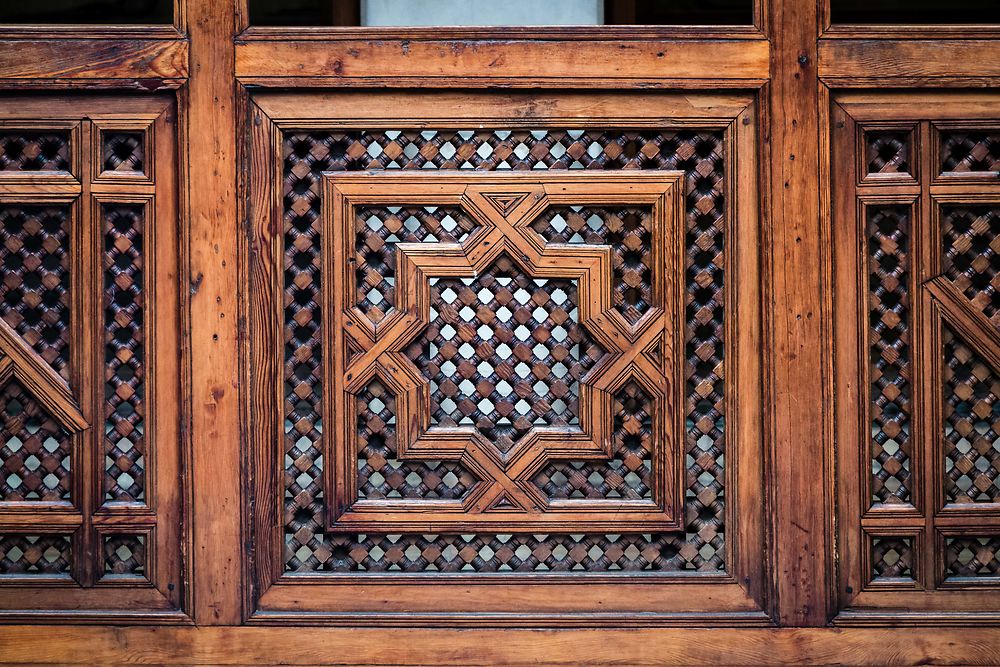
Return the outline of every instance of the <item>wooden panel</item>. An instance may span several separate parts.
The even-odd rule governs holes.
[[[666,629],[495,630],[332,628],[245,628],[208,627],[193,628],[70,628],[15,626],[0,629],[0,640],[11,663],[54,662],[69,664],[117,662],[126,654],[136,664],[265,664],[279,661],[286,664],[455,664],[484,663],[500,665],[533,663],[554,665],[601,664],[651,665],[656,664],[828,664],[854,660],[882,664],[994,664],[1000,633],[996,628],[963,627],[961,641],[954,641],[955,629],[899,628],[867,629]]]
[[[0,531],[3,535],[1,615],[10,620],[45,613],[52,619],[70,616],[81,621],[132,618],[139,622],[180,620],[183,590],[181,449],[179,392],[180,326],[175,107],[169,97],[51,96],[0,97],[0,160],[4,165],[0,196],[5,274],[0,309],[0,369],[3,385],[2,497],[0,501]]]
[[[490,607],[502,618],[552,617],[550,577],[561,577],[566,618],[587,618],[590,596],[568,596],[580,586],[572,572],[586,573],[590,587],[619,580],[604,607],[636,612],[703,614],[710,608],[734,622],[757,622],[765,584],[760,569],[760,503],[739,501],[756,496],[760,462],[755,382],[758,336],[755,279],[741,281],[739,290],[720,292],[721,269],[756,275],[756,218],[752,182],[755,173],[753,105],[739,107],[734,97],[655,95],[632,97],[627,120],[611,95],[595,95],[589,109],[585,94],[534,95],[364,94],[264,94],[253,116],[251,335],[255,466],[268,474],[255,480],[255,617],[263,621],[291,620],[303,612],[324,623],[344,622],[368,603],[352,592],[382,582],[382,612],[405,608],[427,620],[445,612],[450,623],[477,622],[460,611]],[[410,285],[426,262],[450,262],[444,275],[460,278],[459,254],[488,274],[506,237],[517,239],[515,258],[557,278],[543,242],[553,221],[542,198],[549,196],[567,228],[585,222],[572,207],[590,207],[587,231],[554,247],[578,264],[593,255],[615,272],[613,238],[601,241],[602,225],[619,225],[624,219],[597,214],[616,197],[629,207],[663,195],[685,169],[686,242],[677,231],[665,246],[686,256],[654,262],[667,280],[685,262],[687,536],[671,534],[663,517],[652,536],[620,520],[611,535],[596,531],[601,514],[557,517],[578,527],[540,535],[512,513],[502,532],[472,531],[468,512],[453,519],[463,528],[442,532],[443,504],[434,516],[434,534],[411,533],[432,518],[400,512],[388,515],[381,499],[362,535],[336,523],[343,509],[327,479],[349,490],[356,465],[375,494],[422,495],[428,469],[396,474],[380,462],[398,457],[358,450],[378,466],[356,464],[355,456],[333,456],[326,438],[354,441],[355,427],[361,443],[397,444],[411,424],[392,411],[402,412],[400,390],[385,391],[404,374],[395,369],[374,388],[360,368],[405,330],[420,331],[413,317],[428,297]],[[653,315],[637,301],[624,301],[597,334],[609,350],[621,347],[606,336],[632,339]],[[358,401],[337,402],[320,383],[339,372],[363,399],[361,422],[348,415]],[[319,277],[341,274],[358,271],[324,299]],[[714,591],[708,601],[691,597],[695,581]],[[348,317],[326,319],[345,309],[330,297],[355,301]],[[463,470],[448,468],[463,489],[474,483]],[[610,281],[603,288],[609,306],[619,302]],[[438,238],[445,223],[462,245]],[[380,513],[396,522],[375,531]],[[386,532],[409,521],[411,534]],[[319,271],[325,255],[342,263]],[[393,274],[381,273],[388,256],[395,263]],[[477,454],[462,458],[463,463],[488,461]],[[339,175],[361,168],[372,175]],[[660,299],[656,282],[647,298]],[[267,361],[283,357],[284,369]],[[724,190],[736,196],[723,205]],[[530,196],[513,197],[518,186]]]
[[[403,87],[440,85],[446,81],[511,86],[533,86],[545,81],[587,81],[592,85],[618,88],[649,82],[696,80],[715,88],[723,80],[761,81],[767,77],[768,47],[764,40],[672,41],[596,41],[577,44],[562,41],[434,40],[408,40],[399,41],[343,39],[331,40],[276,39],[241,39],[237,45],[236,76],[245,83],[267,82],[294,85],[369,85]],[[544,74],[536,64],[545,63]]]
[[[936,622],[963,610],[994,619],[1000,615],[995,596],[984,593],[998,582],[995,542],[1000,520],[1000,439],[992,412],[1000,394],[1000,335],[992,320],[995,313],[993,244],[1000,229],[1000,189],[994,183],[998,169],[996,98],[990,95],[850,94],[835,98],[832,108],[832,168],[838,392],[838,501],[841,545],[840,603],[846,611],[835,619],[840,623],[874,623],[898,613],[900,622]]]
[[[231,41],[235,23],[235,2],[198,1],[188,3],[192,69],[202,75],[192,81],[184,99],[187,112],[184,169],[189,205],[188,268],[184,277],[189,286],[189,319],[186,323],[192,362],[184,382],[191,405],[192,489],[211,489],[210,493],[193,494],[194,595],[193,617],[202,623],[238,623],[242,617],[240,564],[245,560],[240,530],[243,506],[239,487],[242,469],[240,452],[241,436],[239,386],[246,376],[239,372],[241,326],[240,295],[246,290],[240,272],[242,253],[236,171],[238,157],[236,88],[232,79],[233,57]]]
[[[958,87],[994,85],[1000,74],[1000,61],[995,57],[1000,51],[1000,40],[990,39],[820,39],[819,44],[819,77],[830,86],[865,87],[877,83],[881,87],[900,87],[946,85]]]
[[[136,40],[86,39],[0,39],[0,85],[16,84],[31,86],[31,80],[93,81],[109,79],[130,80],[147,88],[161,86],[159,79],[181,80],[188,76],[188,46],[186,41],[179,39]],[[117,86],[128,86],[129,82],[118,82]]]
[[[775,1],[771,6],[772,30],[775,36],[770,95],[770,236],[765,236],[769,261],[770,337],[772,366],[769,370],[769,426],[773,431],[773,464],[768,491],[773,497],[774,548],[778,623],[790,625],[816,625],[826,623],[828,612],[827,558],[830,552],[825,499],[828,482],[829,394],[823,370],[828,365],[824,325],[828,304],[824,290],[825,272],[818,186],[819,162],[815,33],[817,22],[815,2]],[[809,464],[791,453],[803,446],[803,438],[811,442]]]

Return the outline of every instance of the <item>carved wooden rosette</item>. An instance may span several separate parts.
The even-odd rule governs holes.
[[[621,532],[680,529],[682,422],[683,244],[669,247],[666,240],[684,238],[678,226],[683,217],[679,171],[649,175],[621,173],[503,174],[441,172],[430,174],[368,173],[326,176],[324,198],[328,201],[323,272],[335,278],[324,283],[323,305],[334,315],[327,366],[335,388],[326,398],[328,415],[339,415],[326,479],[333,501],[329,523],[332,531],[403,531],[494,530],[507,532],[611,530]],[[432,309],[447,306],[432,300],[432,282],[438,279],[472,279],[489,273],[498,263],[533,280],[540,290],[552,289],[547,280],[575,283],[578,303],[566,305],[578,314],[578,323],[604,353],[579,380],[573,424],[549,425],[541,419],[505,449],[470,424],[433,424],[431,381],[404,352],[432,322]],[[531,226],[550,206],[649,206],[651,211],[652,306],[632,325],[615,305],[612,246],[547,243]],[[458,499],[359,498],[357,475],[357,397],[375,380],[394,396],[397,457],[403,461],[459,461],[478,481]],[[611,458],[614,395],[632,383],[652,398],[652,484],[647,498],[550,498],[531,480],[555,460],[605,461]],[[395,301],[376,324],[360,305],[356,280],[359,258],[355,248],[357,209],[373,207],[456,207],[477,222],[475,229],[460,243],[395,243]],[[490,347],[480,340],[472,364]]]

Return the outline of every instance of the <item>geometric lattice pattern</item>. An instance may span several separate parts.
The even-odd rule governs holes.
[[[72,547],[70,535],[4,535],[0,534],[0,576],[46,576],[67,574],[70,569]]]
[[[946,277],[971,301],[973,306],[984,313],[996,327],[1000,330],[1000,207],[995,206],[944,206],[941,211],[941,223],[943,242],[942,264]]]
[[[994,131],[941,131],[941,172],[993,172],[1000,171],[1000,132]]]
[[[871,560],[873,581],[877,581],[889,579],[914,579],[914,562],[913,537],[877,537],[872,539],[872,553]]]
[[[70,171],[70,145],[68,133],[18,131],[0,133],[0,171]]]
[[[717,571],[724,569],[724,482],[723,311],[724,147],[722,131],[683,130],[425,130],[290,131],[283,139],[285,283],[286,476],[285,491],[286,570],[293,572],[344,571],[543,571],[550,569],[602,572],[622,570]],[[683,170],[687,219],[687,323],[686,340],[687,432],[685,533],[617,535],[326,535],[323,530],[321,391],[320,291],[321,181],[323,172],[426,168],[494,170],[571,169],[619,170],[624,169]],[[506,560],[510,541],[513,554],[524,540],[539,562]],[[460,560],[442,568],[436,555],[451,547],[458,549]]]
[[[943,328],[944,402],[945,494],[948,501],[953,503],[1000,502],[1000,405],[1000,377],[985,360],[948,328]]]
[[[374,379],[357,397],[358,460],[357,465],[358,497],[367,500],[391,498],[458,500],[479,480],[459,463],[454,461],[401,461],[397,457],[395,396],[380,382]]]
[[[910,132],[878,131],[865,132],[866,163],[868,174],[883,174],[906,173],[911,172],[910,161],[910,148],[911,136]]]
[[[143,172],[145,167],[144,132],[101,132],[103,171],[124,172]]]
[[[105,417],[104,430],[105,500],[124,502],[143,500],[145,496],[144,349],[144,272],[143,245],[145,218],[143,205],[115,204],[102,207],[104,230],[104,271]]]
[[[72,441],[70,436],[54,418],[15,380],[9,380],[0,391],[0,501],[60,501],[69,499],[71,484],[71,463]]]
[[[870,391],[872,466],[872,501],[876,503],[904,503],[911,501],[911,402],[912,380],[909,283],[910,277],[910,208],[902,206],[879,206],[867,208],[867,234],[868,242]]]
[[[946,574],[950,577],[1000,577],[1000,536],[990,537],[958,537],[946,539],[945,556],[945,562]]]
[[[68,378],[70,324],[70,301],[69,294],[70,272],[70,211],[68,205],[44,206],[6,204],[0,206],[0,269],[3,275],[0,284],[0,316],[56,371]]]
[[[475,278],[431,279],[430,324],[406,353],[430,382],[430,410],[432,427],[474,426],[504,454],[532,428],[578,425],[579,381],[603,354],[579,323],[576,280],[533,279],[504,254]]]
[[[559,461],[550,464],[532,480],[546,496],[552,499],[567,499],[574,498],[597,499],[619,498],[630,499],[647,499],[651,497],[651,485],[653,442],[653,401],[637,382],[630,381],[615,394],[613,408],[612,457],[610,461],[584,462]]]
[[[614,291],[615,306],[627,321],[633,325],[652,307],[652,249],[651,210],[647,207],[606,207],[552,206],[531,225],[549,243],[611,245],[614,253]]]
[[[375,325],[381,322],[395,305],[395,245],[399,243],[458,243],[464,241],[475,228],[476,223],[457,206],[420,206],[404,207],[392,206],[388,207],[361,207],[356,210],[356,246],[357,258],[356,281],[358,306]]]
[[[300,543],[295,551],[289,550],[286,568],[294,572],[459,572],[470,573],[591,572],[684,571],[717,572],[725,567],[721,551],[706,544],[700,550],[691,539],[685,540],[684,535],[639,533],[598,535],[510,534],[445,535],[441,534],[333,535],[315,546]]]
[[[144,577],[146,570],[146,539],[145,535],[125,534],[113,534],[103,536],[104,575],[114,577]]]

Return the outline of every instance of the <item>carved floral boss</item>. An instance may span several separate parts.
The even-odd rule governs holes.
[[[684,262],[682,172],[588,173],[374,172],[326,176],[324,270],[324,307],[332,316],[324,371],[334,389],[324,397],[330,445],[327,484],[332,496],[331,531],[657,531],[681,529],[683,306]],[[361,453],[374,451],[383,476],[398,477],[417,467],[422,473],[404,493],[371,493],[371,466]],[[421,493],[429,473],[438,487],[450,478],[451,493]]]

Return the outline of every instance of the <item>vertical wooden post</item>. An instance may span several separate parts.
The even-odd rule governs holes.
[[[191,397],[192,405],[190,440],[192,444],[193,510],[194,617],[199,624],[235,624],[241,621],[241,577],[243,552],[240,531],[240,437],[238,378],[239,229],[236,214],[236,86],[234,82],[234,57],[235,3],[231,0],[188,0],[187,14],[191,46],[189,87],[187,93],[187,161],[189,216]]]
[[[825,384],[828,379],[824,319],[824,272],[819,204],[819,83],[817,73],[818,4],[810,0],[771,0],[770,30],[772,41],[770,98],[771,222],[771,293],[770,332],[772,345],[771,398],[773,409],[773,447],[772,454],[774,575],[777,583],[776,613],[779,624],[795,626],[824,625],[828,618],[827,558],[831,555],[826,514],[828,486],[833,474],[829,455],[831,398]]]

